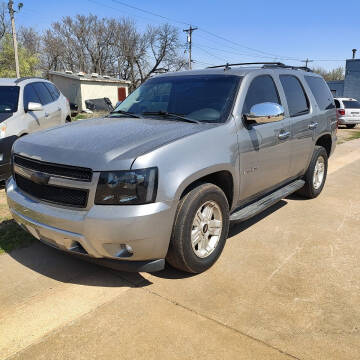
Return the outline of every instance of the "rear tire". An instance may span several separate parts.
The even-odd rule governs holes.
[[[349,129],[352,129],[356,127],[356,124],[348,124],[345,126]]]
[[[180,200],[175,218],[173,229],[168,252],[166,259],[172,266],[180,270],[191,273],[200,273],[208,269],[216,262],[222,251],[228,235],[229,225],[229,207],[227,199],[223,191],[218,187],[209,183],[205,183],[200,185],[189,192]]]
[[[326,150],[321,146],[315,146],[315,148],[310,164],[306,173],[304,177],[305,183],[304,187],[297,192],[301,196],[311,199],[316,198],[321,192],[324,186],[326,180],[328,164],[328,158]]]

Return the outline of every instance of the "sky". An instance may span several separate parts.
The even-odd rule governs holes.
[[[181,42],[186,45],[186,35],[182,30],[191,25],[198,28],[193,34],[193,49],[194,69],[217,64],[258,61],[279,61],[292,65],[305,65],[300,61],[307,58],[313,61],[308,66],[329,69],[345,65],[345,59],[351,58],[353,48],[359,49],[358,54],[360,58],[360,1],[347,0],[344,4],[337,1],[314,0],[310,1],[275,0],[271,1],[251,0],[182,0],[176,1],[164,0],[20,0],[24,5],[20,12],[16,14],[16,26],[31,26],[40,31],[49,28],[53,22],[59,20],[63,17],[78,14],[94,14],[100,17],[111,17],[116,18],[127,17],[135,20],[140,29],[145,29],[147,24],[159,25],[167,22],[179,28]],[[125,6],[125,4],[145,10],[149,13]],[[15,0],[15,5],[19,2]]]

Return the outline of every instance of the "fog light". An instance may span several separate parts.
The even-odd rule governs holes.
[[[129,254],[133,254],[133,250],[131,246],[127,244],[123,244],[122,243],[121,248],[126,250]]]

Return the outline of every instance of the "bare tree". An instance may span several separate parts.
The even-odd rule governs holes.
[[[7,9],[5,3],[1,3],[0,6],[0,40],[4,37],[6,33],[10,31],[10,25],[7,16]]]
[[[39,54],[41,50],[41,43],[42,39],[40,34],[32,27],[20,27],[18,34],[18,39],[20,44],[25,48],[32,54]]]
[[[42,41],[42,63],[46,69],[94,72],[101,74],[108,74],[132,81],[132,89],[147,79],[160,68],[166,68],[170,70],[178,70],[185,66],[185,61],[179,54],[180,47],[178,30],[170,25],[164,25],[157,27],[149,26],[144,33],[139,32],[134,21],[124,18],[119,20],[115,19],[99,18],[94,15],[77,15],[73,17],[65,17],[61,21],[53,23],[50,29],[44,33]]]

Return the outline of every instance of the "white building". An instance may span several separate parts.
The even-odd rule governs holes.
[[[101,76],[95,73],[91,74],[85,74],[81,72],[77,73],[73,73],[69,71],[64,72],[50,71],[48,72],[49,78],[68,99],[72,103],[77,104],[80,112],[86,109],[85,101],[87,100],[103,98],[109,98],[114,106],[118,101],[122,101],[127,97],[130,81],[121,80],[107,76]]]

